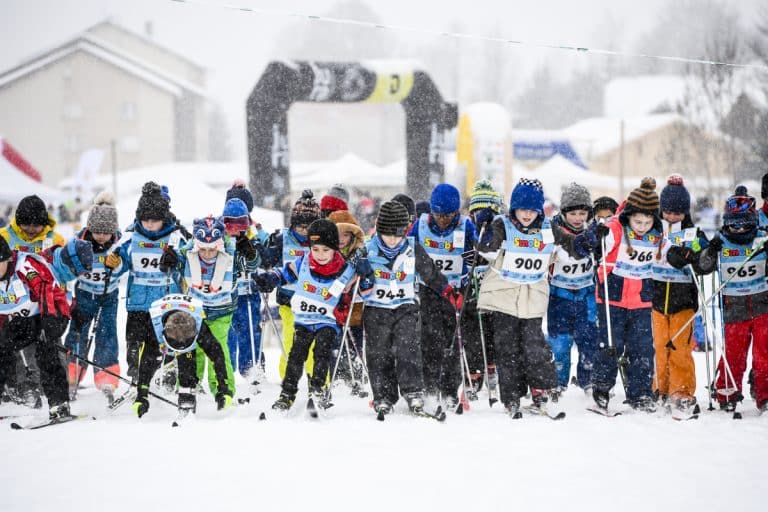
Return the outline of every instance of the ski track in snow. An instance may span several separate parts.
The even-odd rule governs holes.
[[[604,418],[584,410],[591,403],[578,388],[570,387],[558,406],[569,415],[560,423],[530,415],[513,422],[498,403],[490,409],[485,391],[462,417],[450,412],[445,424],[409,416],[401,400],[384,422],[378,422],[366,399],[351,396],[343,383],[335,387],[334,406],[313,421],[306,415],[306,383],[286,417],[269,409],[279,393],[276,365],[279,349],[266,350],[269,381],[250,403],[219,414],[210,393],[198,397],[198,415],[178,428],[170,428],[177,411],[155,399],[147,416],[137,420],[129,403],[111,415],[101,394],[93,388],[90,369],[72,412],[97,416],[97,421],[75,422],[37,431],[12,431],[10,422],[25,423],[44,416],[43,410],[24,418],[0,421],[0,451],[4,459],[0,469],[0,511],[72,510],[110,512],[164,510],[377,510],[468,510],[479,505],[482,510],[643,510],[761,510],[768,452],[768,417],[758,417],[752,400],[743,402],[744,419],[738,423],[725,413],[707,411],[706,391],[697,391],[703,412],[698,420],[675,422],[668,415],[627,412],[617,418]],[[0,406],[0,414],[28,414],[30,409],[8,404]],[[703,354],[695,354],[701,384],[705,383]],[[620,391],[610,406],[624,410]],[[240,378],[238,396],[245,396],[247,386]],[[257,420],[263,410],[268,420]]]

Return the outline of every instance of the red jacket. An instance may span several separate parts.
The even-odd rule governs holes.
[[[50,267],[42,260],[31,257],[26,257],[21,264],[18,260],[16,251],[13,251],[13,255],[9,263],[10,268],[13,268],[16,275],[25,285],[29,293],[30,300],[39,304],[42,315],[61,315],[70,318],[70,309],[65,290],[59,285]],[[0,316],[0,325],[4,324],[6,316]]]

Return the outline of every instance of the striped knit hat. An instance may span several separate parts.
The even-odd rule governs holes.
[[[496,213],[501,213],[501,194],[494,189],[492,183],[487,179],[481,179],[475,183],[472,193],[470,194],[469,207],[470,212],[481,209],[489,208]]]
[[[376,230],[379,235],[384,235],[405,236],[407,228],[410,222],[409,214],[405,206],[398,202],[394,201],[388,201],[381,205],[376,221]]]
[[[645,213],[651,215],[658,215],[660,204],[659,196],[656,192],[656,182],[654,178],[650,177],[646,177],[642,179],[640,187],[633,190],[630,193],[626,201],[626,205],[624,211],[627,215],[634,213]]]

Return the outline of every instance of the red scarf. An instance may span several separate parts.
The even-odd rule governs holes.
[[[309,255],[309,261],[310,271],[325,277],[329,277],[337,275],[344,267],[346,263],[346,261],[339,251],[334,251],[334,255],[332,259],[329,263],[322,265],[316,262],[311,252]]]

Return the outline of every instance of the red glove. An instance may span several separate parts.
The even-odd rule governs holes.
[[[463,306],[464,298],[460,291],[454,288],[450,285],[447,285],[443,291],[441,295],[449,301],[452,306],[456,311],[460,311]]]

